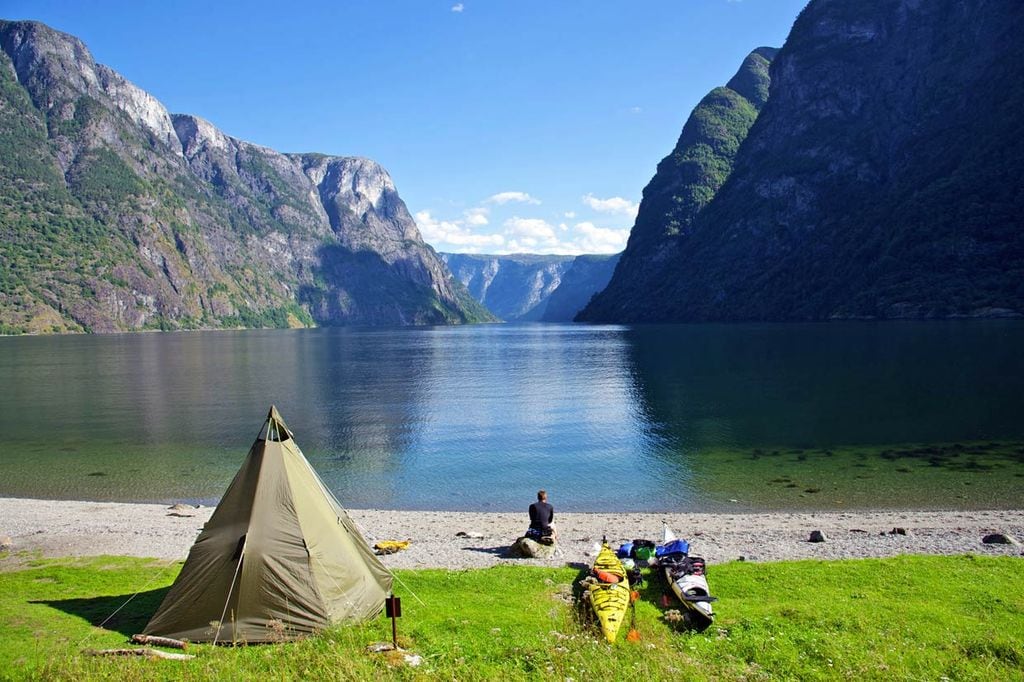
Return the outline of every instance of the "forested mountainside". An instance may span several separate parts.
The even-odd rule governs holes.
[[[490,255],[441,253],[456,279],[465,285],[471,295],[497,317],[507,321],[531,321],[570,322],[593,295],[607,285],[619,255],[551,256],[520,254],[498,256]]]
[[[703,208],[694,205],[694,219],[676,231],[646,191],[638,222],[651,220],[667,232],[655,252],[665,261],[638,289],[616,286],[638,276],[628,249],[608,291],[622,297],[601,296],[580,317],[592,321],[789,320],[1011,316],[1024,315],[1024,141],[1024,3],[981,0],[870,0],[854,3],[837,0],[812,0],[795,22],[788,39],[771,64],[769,98],[736,153],[729,178]]]
[[[727,85],[716,88],[703,98],[690,115],[672,152],[658,164],[656,174],[644,189],[639,211],[627,244],[608,286],[597,294],[581,315],[581,320],[610,321],[644,319],[645,311],[658,309],[662,303],[654,297],[665,282],[675,278],[678,251],[696,216],[711,200],[730,174],[737,151],[757,117],[768,96],[770,63],[778,50],[762,46],[750,53]]]
[[[0,330],[5,333],[356,324],[458,323],[492,318],[449,273],[435,252],[425,243],[386,170],[369,159],[313,154],[284,154],[228,136],[200,117],[170,114],[160,102],[107,67],[96,63],[83,42],[38,23],[0,21],[0,270]]]

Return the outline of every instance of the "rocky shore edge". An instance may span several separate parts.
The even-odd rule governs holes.
[[[741,560],[761,562],[800,559],[842,559],[916,554],[947,555],[968,554],[1024,556],[1024,510],[783,512],[725,514],[657,512],[592,513],[556,513],[555,524],[559,533],[558,551],[549,559],[523,559],[510,556],[509,548],[527,528],[527,513],[488,512],[408,511],[353,509],[348,511],[371,544],[383,540],[411,540],[409,548],[382,558],[391,568],[482,568],[500,564],[555,565],[591,562],[596,543],[605,538],[613,545],[635,538],[659,539],[666,524],[680,537],[690,540],[692,554],[703,556],[710,564]],[[18,564],[17,557],[36,555],[59,557],[110,555],[182,560],[214,508],[177,505],[0,498],[0,559],[0,568]]]

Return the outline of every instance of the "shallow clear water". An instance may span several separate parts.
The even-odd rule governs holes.
[[[0,458],[0,495],[109,500],[216,501],[245,455],[271,403],[277,404],[304,452],[345,505],[350,507],[515,510],[526,507],[538,487],[548,488],[557,509],[585,511],[893,507],[1019,507],[1024,489],[1024,322],[964,321],[770,325],[690,325],[639,327],[552,325],[493,325],[468,327],[217,332],[0,339],[0,424],[5,440]]]

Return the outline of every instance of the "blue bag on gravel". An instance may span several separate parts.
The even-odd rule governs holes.
[[[656,546],[656,556],[660,557],[664,555],[678,553],[687,554],[689,550],[689,545],[687,541],[679,539],[675,539],[663,545]]]

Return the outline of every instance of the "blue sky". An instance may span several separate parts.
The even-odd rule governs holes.
[[[565,253],[614,252],[622,249],[643,190],[660,159],[670,151],[691,108],[713,87],[726,83],[750,50],[761,45],[781,46],[805,0],[679,0],[624,2],[462,0],[335,0],[331,2],[197,2],[2,0],[0,12],[4,18],[35,19],[82,38],[93,55],[160,99],[171,111],[202,116],[228,134],[283,151],[367,156],[385,165],[428,242],[443,251]]]

